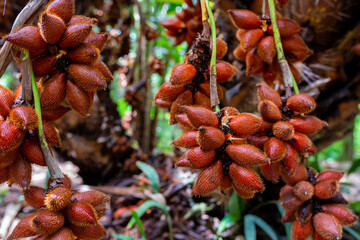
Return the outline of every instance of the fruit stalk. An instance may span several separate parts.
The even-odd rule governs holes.
[[[289,97],[291,96],[290,89],[292,86],[296,94],[298,94],[299,90],[295,80],[289,66],[287,61],[286,60],[282,46],[279,30],[277,25],[276,16],[276,10],[274,0],[267,0],[270,14],[271,18],[271,22],[273,27],[273,32],[276,48],[278,60],[280,65],[284,81],[284,84],[286,88],[286,96]]]
[[[41,144],[41,148],[43,152],[46,163],[51,177],[53,181],[57,179],[64,178],[64,176],[60,168],[52,156],[48,145],[45,136],[43,128],[41,113],[41,109],[40,100],[34,73],[31,63],[31,61],[28,61],[29,66],[31,74],[31,84],[33,95],[35,107],[35,111],[37,112],[39,121],[38,127],[39,139]],[[23,60],[30,59],[29,52],[28,50],[24,50],[24,56]]]

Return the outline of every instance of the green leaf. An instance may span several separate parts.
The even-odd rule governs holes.
[[[227,215],[220,221],[219,226],[216,233],[216,236],[214,236],[214,239],[218,239],[220,234],[225,230],[230,227],[234,225],[235,223],[230,215]]]
[[[121,234],[115,234],[117,233],[113,234],[113,237],[117,238],[115,239],[128,240],[136,240],[130,236],[125,235]]]
[[[277,235],[270,225],[269,225],[264,221],[260,218],[256,216],[251,214],[247,214],[244,218],[244,227],[245,239],[248,240],[256,240],[256,227],[255,225],[259,226],[272,240],[278,240]]]
[[[360,158],[358,159],[356,159],[351,166],[348,171],[348,174],[350,174],[357,171],[360,166]]]
[[[360,209],[360,201],[358,201],[353,203],[352,203],[348,206],[351,208],[355,210],[355,211],[359,211]]]
[[[284,225],[286,233],[288,239],[291,239],[291,230],[292,224],[290,223],[284,223]],[[276,205],[282,217],[284,215],[285,211],[280,205],[278,202]]]
[[[233,222],[236,222],[240,220],[241,218],[242,213],[244,209],[244,199],[238,196],[235,191],[234,191],[232,195],[229,200],[229,215],[232,219]]]
[[[174,4],[181,5],[185,2],[182,0],[159,0],[156,2],[162,2]]]
[[[192,206],[191,210],[186,213],[184,217],[184,219],[188,219],[189,218],[194,214],[198,212],[200,212],[204,213],[213,209],[215,205],[213,204],[212,204],[208,206],[206,203],[202,202],[201,203],[197,203]]]
[[[155,169],[151,166],[143,162],[139,161],[137,161],[136,164],[139,169],[143,172],[152,183],[152,186],[157,194],[158,193],[160,192],[160,183],[158,174]]]
[[[166,214],[168,216],[170,215],[168,210],[166,206],[158,202],[151,200],[149,200],[145,202],[136,210],[136,212],[140,219],[141,217],[146,211],[152,207],[156,207],[162,209]],[[129,222],[127,226],[128,228],[132,228],[134,226],[135,222],[135,218],[133,217],[132,217]]]
[[[353,229],[349,227],[344,227],[342,228],[346,231],[355,238],[355,239],[360,240],[360,236],[358,232],[357,232]]]
[[[132,215],[135,220],[136,223],[138,227],[140,232],[145,240],[146,240],[146,236],[145,231],[143,227],[142,223],[138,215],[135,211],[131,210]]]

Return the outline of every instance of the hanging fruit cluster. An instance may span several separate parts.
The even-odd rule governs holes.
[[[263,150],[265,154],[272,162],[260,167],[262,173],[265,178],[277,184],[279,175],[289,175],[293,174],[296,165],[300,163],[300,155],[307,153],[315,153],[316,148],[308,136],[312,136],[320,132],[328,124],[314,116],[304,115],[313,111],[316,106],[314,99],[305,94],[296,94],[287,99],[281,99],[279,93],[264,84],[257,84],[258,89],[257,93],[259,101],[258,110],[262,118],[259,130],[254,134],[247,137],[246,140],[251,144]]]
[[[35,110],[31,106],[21,105],[21,85],[17,90],[15,94],[10,90],[0,85],[0,157],[0,183],[8,182],[9,185],[15,184],[25,189],[30,184],[32,171],[31,164],[36,164],[42,166],[47,166],[41,148],[37,131],[33,131],[38,128],[38,116]],[[61,141],[58,130],[49,122],[46,116],[43,120],[43,127],[46,140],[50,146],[61,147]]]
[[[272,24],[267,19],[263,19],[254,13],[248,10],[235,10],[228,10],[231,19],[235,27],[239,28],[236,34],[237,39],[240,41],[240,45],[234,50],[234,54],[237,59],[246,62],[246,75],[251,76],[256,75],[261,73],[264,81],[270,85],[276,80],[281,80],[282,78],[279,62],[275,58],[277,54],[276,50]],[[299,35],[302,30],[299,24],[292,20],[287,18],[278,18],[277,23],[281,37],[281,41],[285,54],[285,56],[296,81],[299,82],[301,77],[299,73],[293,65],[296,62],[301,62],[307,59],[312,53],[303,40]]]
[[[208,40],[202,37],[199,37],[194,44],[192,48],[185,57],[185,62],[182,64],[175,65],[172,70],[169,82],[162,85],[155,97],[155,103],[160,107],[170,109],[170,124],[175,124],[177,121],[177,115],[181,113],[180,108],[186,105],[199,105],[211,109],[210,94],[210,79],[209,70],[211,54],[211,48]],[[227,81],[233,77],[237,71],[235,67],[226,61],[218,60],[224,57],[227,51],[227,43],[220,39],[217,39],[216,44],[216,58],[218,59],[216,63],[217,81],[219,83]],[[219,84],[217,84],[218,95],[220,99],[223,97],[223,93]]]
[[[339,190],[339,181],[345,172],[333,171],[325,171],[319,174],[311,168],[309,168],[298,175],[297,181],[284,181],[289,185],[285,185],[281,190],[280,195],[280,204],[284,207],[286,211],[282,221],[285,222],[294,222],[292,228],[292,238],[296,240],[308,239],[311,235],[314,240],[334,240],[342,238],[342,226],[351,226],[359,219],[345,205],[349,203],[343,197]]]
[[[47,5],[45,11],[40,14],[38,26],[25,26],[2,38],[18,47],[29,50],[30,55],[34,72],[36,78],[42,78],[43,82],[41,98],[41,105],[43,109],[65,111],[59,106],[66,97],[72,109],[82,116],[86,116],[90,109],[95,91],[106,88],[107,82],[112,80],[113,76],[105,64],[99,58],[100,53],[108,37],[108,33],[92,33],[93,27],[98,20],[80,15],[73,15],[75,10],[75,4],[73,0],[54,0]]]
[[[162,22],[160,23],[163,27],[167,29],[166,34],[171,37],[175,37],[174,45],[178,45],[185,41],[187,42],[189,49],[192,44],[196,38],[198,34],[202,31],[202,23],[201,6],[199,0],[197,5],[193,4],[192,0],[184,0],[188,7],[183,9],[180,13],[175,13],[176,17]]]
[[[77,192],[71,190],[72,182],[66,175],[62,180],[64,185],[52,188],[48,185],[48,190],[34,186],[29,186],[24,192],[25,201],[27,205],[39,210],[38,212],[29,215],[21,220],[14,229],[8,239],[9,240],[30,237],[36,237],[35,240],[56,239],[61,239],[72,240],[76,239],[91,240],[102,239],[107,235],[105,230],[98,220],[105,214],[106,208],[106,204],[110,199],[104,194],[97,191]]]

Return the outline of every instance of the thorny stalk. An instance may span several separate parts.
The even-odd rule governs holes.
[[[61,178],[65,178],[60,168],[53,157],[51,153],[47,142],[45,136],[43,128],[41,112],[41,108],[39,95],[38,91],[35,77],[33,69],[31,63],[31,61],[27,61],[27,65],[28,63],[31,73],[31,84],[33,95],[34,100],[35,110],[37,113],[39,121],[38,127],[38,131],[41,148],[43,152],[44,156],[49,172],[51,179],[54,181]],[[23,60],[30,59],[29,52],[28,50],[24,50],[24,56]]]
[[[299,90],[295,80],[289,66],[284,54],[282,46],[281,39],[276,19],[276,10],[274,0],[267,0],[270,14],[271,18],[272,28],[273,26],[273,32],[278,59],[282,73],[283,77],[284,84],[286,89],[286,97],[290,97],[291,95],[291,88],[292,86],[296,94],[298,94]]]

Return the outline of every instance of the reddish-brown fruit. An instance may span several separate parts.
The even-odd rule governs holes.
[[[194,128],[191,124],[186,114],[179,114],[175,116],[175,118],[176,122],[180,125],[182,129],[189,130],[195,129]]]
[[[216,38],[216,59],[220,59],[223,58],[226,54],[228,50],[228,46],[226,42],[223,40],[219,38]],[[210,48],[211,53],[212,51],[212,43],[211,41]]]
[[[181,113],[181,108],[182,106],[191,105],[193,104],[193,95],[191,91],[189,90],[187,90],[178,96],[178,97],[173,103],[171,106],[170,111],[170,115],[169,124],[171,125],[176,123],[175,119],[175,115]]]
[[[341,225],[348,226],[352,226],[358,220],[358,216],[357,216],[350,211],[346,206],[339,204],[323,204],[325,205],[321,205],[321,209],[327,213],[334,216],[340,223]]]
[[[285,145],[282,141],[275,137],[271,137],[265,144],[264,147],[264,151],[266,156],[269,157],[272,163],[275,162],[281,161],[286,155],[286,149]]]
[[[262,29],[258,28],[253,28],[255,29],[250,29],[243,34],[242,36],[241,45],[245,52],[247,52],[252,49],[256,47],[259,43],[261,39],[262,39],[264,35],[264,31]]]
[[[272,126],[273,134],[278,138],[283,141],[286,141],[291,140],[295,132],[294,129],[293,125],[287,122],[283,121],[278,121]]]
[[[169,30],[173,30],[177,31],[177,30],[185,27],[185,23],[178,18],[173,18],[160,22],[160,25]]]
[[[106,82],[105,77],[101,74],[99,70],[98,70],[92,66],[81,64],[72,64],[68,66],[68,72],[77,85],[83,89],[87,91],[99,90],[107,88],[106,87]]]
[[[280,163],[277,162],[277,163],[266,164],[261,166],[260,167],[261,172],[264,177],[268,180],[271,181],[276,184],[277,183],[279,182],[280,167]]]
[[[234,25],[240,28],[248,29],[255,28],[259,27],[261,23],[261,18],[253,12],[248,10],[241,9],[230,9],[232,10],[228,10],[228,14],[229,14],[232,21]]]
[[[313,218],[313,225],[317,233],[324,238],[328,240],[334,240],[341,239],[342,237],[342,228],[338,220],[333,216],[329,214],[320,212],[314,215]]]
[[[282,178],[285,183],[290,185],[294,185],[298,182],[302,181],[306,181],[308,178],[308,174],[306,168],[303,164],[297,164],[294,169],[294,170],[293,174],[289,175],[285,174],[282,174]]]
[[[31,181],[32,168],[30,163],[27,161],[19,154],[15,161],[9,167],[9,175],[12,180],[14,184],[16,184],[22,188],[24,188],[28,187]]]
[[[92,102],[87,92],[84,90],[80,88],[75,84],[70,81],[67,81],[66,86],[66,96],[71,108],[83,117],[87,117],[90,109],[91,107]]]
[[[41,106],[42,108],[49,109],[53,109],[59,106],[60,104],[64,99],[66,95],[66,88],[65,73],[61,73],[57,72],[53,75],[44,83],[43,90],[40,98]]]
[[[267,36],[263,38],[262,38],[258,45],[257,49],[257,53],[263,61],[267,62],[268,63],[272,63],[274,58],[276,55],[275,43],[274,38],[273,36]]]
[[[294,187],[294,195],[301,200],[307,201],[308,200],[312,198],[314,194],[314,187],[310,182],[306,181],[299,181]]]
[[[38,116],[36,112],[32,107],[28,106],[17,106],[19,107],[14,107],[10,112],[10,118],[11,122],[15,124],[18,128],[24,131],[33,130],[37,128],[38,124]]]
[[[321,131],[324,127],[328,126],[328,124],[324,121],[323,121],[316,117],[312,116],[298,116],[300,117],[290,118],[289,123],[294,126],[295,131],[308,135],[311,135],[316,134]]]
[[[302,29],[300,25],[296,22],[295,21],[288,18],[282,18],[277,20],[277,25],[282,39],[285,38],[289,37],[302,31]],[[273,34],[273,29],[272,25],[269,25],[268,30],[267,30],[269,34]]]
[[[107,33],[90,33],[90,34],[84,41],[84,43],[92,44],[93,45],[99,49],[101,51],[103,48],[109,36],[109,34]]]
[[[325,180],[315,185],[315,195],[317,198],[324,199],[328,199],[334,196],[339,190],[340,186],[339,187],[339,182],[336,180]]]
[[[204,82],[206,83],[203,83],[199,84],[199,86],[202,91],[206,96],[210,98],[210,83]],[[218,96],[220,100],[222,99],[224,94],[222,89],[220,85],[218,84],[217,83],[217,88]]]
[[[73,15],[75,11],[75,5],[74,0],[52,0],[46,7],[46,12],[55,14],[56,15],[62,18],[65,22],[65,23],[69,22]]]
[[[247,143],[256,147],[262,150],[263,150],[264,144],[268,141],[269,137],[267,136],[266,136],[251,135],[247,137],[246,138]]]
[[[264,68],[264,62],[259,56],[256,51],[256,48],[255,48],[247,52],[245,61],[246,63],[246,75],[248,76],[252,76],[258,74],[262,72]]]
[[[315,240],[327,240],[327,239],[321,236],[318,232],[314,230],[313,232],[312,239]]]
[[[106,81],[111,81],[113,80],[113,76],[112,74],[104,62],[99,59],[97,60],[93,63],[94,68],[95,68],[100,71],[101,74],[105,77]]]
[[[209,166],[201,171],[193,185],[193,190],[192,194],[196,196],[201,195],[205,195],[215,190],[220,187],[222,180],[223,176],[223,172],[221,160],[217,160]]]
[[[15,96],[13,92],[9,89],[1,85],[0,86],[0,97],[1,95],[0,102],[0,115],[3,117],[9,116],[8,115],[14,102],[15,98]]]
[[[12,164],[15,160],[18,154],[18,149],[16,149],[5,153],[1,153],[0,156],[0,169],[5,168]]]
[[[281,220],[282,223],[293,222],[296,220],[295,211],[293,210],[285,210],[285,212]]]
[[[36,78],[44,76],[48,74],[54,66],[54,65],[56,61],[56,56],[52,55],[44,55],[46,56],[41,56],[33,61],[32,62],[32,63],[34,74]]]
[[[246,166],[256,166],[264,164],[269,163],[270,159],[266,158],[263,152],[257,148],[251,145],[247,144],[244,144],[240,145],[229,145],[225,148],[226,152],[233,161],[241,165]]]
[[[32,222],[34,218],[37,213],[33,213],[35,214],[31,214],[20,220],[20,221],[16,226],[10,235],[11,236],[8,236],[7,240],[12,240],[16,239],[29,237],[37,235],[37,234],[32,226]]]
[[[195,67],[191,64],[179,64],[173,67],[170,79],[170,84],[175,85],[183,85],[191,83],[193,78],[196,76],[197,71]]]
[[[249,199],[253,198],[256,192],[257,191],[252,191],[244,189],[240,186],[236,185],[236,184],[233,180],[232,185],[233,188],[237,194],[238,195],[243,198],[245,199]]]
[[[301,221],[296,220],[293,224],[291,231],[292,237],[293,240],[306,240],[312,235],[313,231],[312,221],[308,221],[303,225],[299,222]]]
[[[204,107],[211,108],[211,102],[209,97],[201,91],[196,91],[193,96],[194,98],[194,104],[198,106],[202,106]]]
[[[46,208],[52,211],[59,211],[63,209],[70,203],[72,195],[71,191],[68,188],[60,186],[50,190],[46,195],[45,202]]]
[[[261,101],[265,99],[270,100],[276,104],[276,106],[281,107],[282,105],[281,97],[280,97],[279,93],[265,84],[261,83],[260,83],[256,85],[258,88],[257,92],[258,100]]]
[[[237,68],[231,64],[225,61],[219,60],[216,63],[216,73],[217,73],[216,77],[218,82],[224,82],[229,80],[236,74],[237,70]]]
[[[43,120],[43,128],[45,137],[49,145],[61,148],[62,145],[61,140],[58,129],[51,123]]]
[[[297,152],[302,153],[314,153],[316,152],[316,148],[312,142],[306,135],[296,132],[295,132],[291,141],[292,146],[294,147]]]
[[[254,169],[243,167],[235,163],[232,163],[229,168],[229,172],[230,176],[232,179],[233,185],[235,185],[241,189],[243,190],[254,191],[260,191],[260,192],[264,191],[265,187],[260,177]]]
[[[292,96],[288,99],[286,104],[291,110],[295,112],[307,114],[311,112],[315,109],[316,105],[316,104],[313,98],[306,94],[304,94],[300,93]]]
[[[242,38],[244,34],[245,34],[247,30],[245,29],[239,28],[236,33],[236,38],[240,41],[242,41]]]
[[[21,48],[27,49],[37,54],[33,54],[35,55],[39,55],[44,52],[47,48],[47,44],[42,38],[39,31],[38,27],[32,26],[26,26],[21,28],[17,31],[8,35],[3,38],[6,41],[8,41],[13,44],[16,45]]]
[[[42,109],[41,114],[42,112],[42,118],[47,121],[54,121],[60,118],[70,110],[70,108],[62,106],[57,106],[56,108],[52,109]]]
[[[287,174],[288,175],[294,174],[293,173],[296,166],[300,161],[299,155],[298,153],[289,143],[285,142],[286,152],[286,154],[282,162],[283,162],[284,167]]]
[[[298,209],[304,202],[304,201],[299,199],[294,195],[293,191],[293,187],[288,185],[286,185],[280,190],[280,194],[279,201],[281,206],[287,210],[289,210],[293,211]]]
[[[297,34],[296,34],[282,40],[283,49],[289,55],[288,59],[294,62],[297,61],[303,61],[307,58],[312,54],[312,50],[310,50],[301,37]]]
[[[316,182],[318,183],[327,180],[336,180],[338,181],[344,176],[345,172],[341,171],[337,171],[330,170],[322,172],[316,177]]]
[[[45,207],[44,199],[46,195],[45,190],[43,188],[35,186],[29,186],[28,188],[23,191],[24,197],[27,205],[28,205],[36,209],[39,209]]]
[[[105,238],[107,235],[106,231],[102,225],[100,224],[93,225],[85,227],[82,227],[70,224],[69,227],[75,235],[76,235],[77,239],[88,240],[99,240]]]
[[[265,64],[264,66],[264,70],[262,72],[262,77],[265,82],[270,85],[272,85],[277,78],[277,72],[274,67],[274,61],[273,64]]]
[[[192,168],[196,168],[196,169],[205,167],[206,166],[210,164],[214,159],[216,153],[215,150],[205,151],[200,148],[200,147],[196,147],[192,149],[187,153],[187,158],[189,159],[190,165]]]
[[[192,126],[197,129],[201,126],[211,126],[216,128],[218,126],[219,122],[217,116],[210,110],[203,107],[187,106],[183,106],[182,108],[186,114]]]
[[[190,148],[188,149],[193,148],[198,146],[197,140],[198,132],[196,131],[190,131],[183,134],[176,140],[172,142],[173,145],[177,147]]]
[[[59,230],[64,224],[65,221],[64,216],[61,212],[54,212],[47,209],[42,210],[35,214],[35,216],[32,221],[32,225],[35,231],[38,235],[40,235],[44,236],[52,234]]]
[[[261,118],[253,114],[249,113],[241,113],[234,118],[230,120],[229,127],[237,134],[235,135],[243,136],[247,136],[255,133],[259,128],[261,124]]]
[[[285,7],[287,5],[290,0],[277,0],[278,7],[281,9]]]
[[[58,46],[63,48],[67,48],[76,47],[83,43],[84,41],[92,31],[92,26],[91,24],[83,23],[76,23],[76,24],[69,26],[65,31],[62,37],[57,43]]]
[[[244,61],[245,63],[246,59],[247,52],[244,51],[241,45],[238,45],[233,52],[233,54],[238,60],[243,61]]]
[[[84,227],[89,226],[96,224],[97,224],[98,220],[95,209],[94,210],[93,206],[86,202],[78,201],[79,202],[74,202],[68,205],[65,209],[64,213],[66,217],[66,218],[70,223],[75,225]]]
[[[275,103],[273,101],[265,99],[266,100],[262,100],[258,105],[258,111],[265,120],[272,121],[274,122],[279,121],[282,119],[282,115],[279,109]]]
[[[86,23],[94,25],[98,23],[98,20],[96,18],[92,18],[81,15],[76,15],[74,16],[73,16],[67,24],[68,26],[72,25],[76,23]]]
[[[1,169],[0,167],[0,184],[4,183],[9,180],[9,173],[8,168],[3,168]]]
[[[155,96],[155,99],[159,99],[171,102],[175,101],[179,94],[180,94],[185,91],[185,86],[183,85],[178,85],[176,86],[169,83],[164,83],[160,88],[158,92]]]
[[[26,158],[26,159],[32,163],[42,166],[46,166],[45,158],[44,157],[40,144],[40,142],[36,140],[25,140],[22,145],[21,148],[22,153]]]
[[[15,124],[10,121],[10,119],[0,121],[0,133],[1,131],[0,138],[0,154],[7,152],[9,152],[15,149],[20,146],[25,136],[25,132],[19,129]]]
[[[65,177],[60,179],[62,182],[64,187],[66,187],[66,188],[71,190],[72,188],[72,182],[68,176],[66,175],[63,176]],[[50,186],[52,182],[51,178],[49,178],[47,182],[47,188],[50,188]]]
[[[199,132],[198,139],[197,139],[199,144],[202,149],[207,151],[210,150],[218,149],[219,148],[224,144],[225,140],[225,136],[223,132],[217,128],[204,126],[200,126],[202,127],[199,127]]]
[[[66,28],[66,25],[63,19],[56,15],[45,11],[40,15],[38,26],[39,26],[40,33],[44,40],[46,42],[50,44],[55,44],[59,41],[63,34]]]
[[[257,132],[255,133],[264,134],[268,134],[272,128],[273,123],[265,120],[264,118],[260,119],[262,120],[259,128]]]
[[[77,192],[74,194],[73,194],[71,199],[74,201],[74,200],[79,201],[83,201],[88,203],[94,207],[100,206],[101,205],[105,203],[110,201],[110,197],[99,191],[94,190],[90,191],[82,192]]]
[[[89,64],[93,63],[97,60],[98,60],[100,53],[98,49],[92,45],[90,44],[83,44],[78,47],[71,50],[69,52],[67,56],[73,61],[77,63]]]
[[[230,190],[232,187],[231,181],[229,177],[230,176],[223,176],[223,179],[220,186],[220,191],[223,192]]]
[[[168,109],[171,107],[172,103],[170,102],[159,99],[155,99],[154,102],[158,107]]]
[[[70,229],[66,227],[62,227],[60,230],[44,239],[47,240],[74,240],[78,238],[74,235],[74,234]]]

